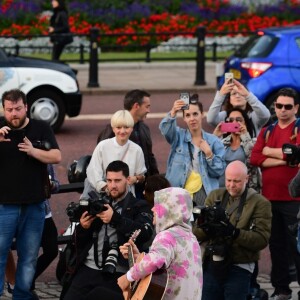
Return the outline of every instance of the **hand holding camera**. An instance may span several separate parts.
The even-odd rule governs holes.
[[[220,234],[224,237],[233,237],[231,238],[235,239],[239,236],[240,232],[240,230],[233,225],[228,219],[227,221],[222,223],[222,227],[220,229]]]
[[[110,197],[105,193],[107,192],[102,192],[99,194],[93,191],[92,191],[88,193],[88,194],[90,198],[86,199],[81,199],[78,203],[72,202],[67,206],[66,211],[70,221],[73,222],[79,222],[81,218],[83,215],[83,213],[87,211],[87,214],[93,217],[106,210],[107,210],[112,207],[109,205],[110,201]],[[104,219],[107,220],[108,216]]]
[[[98,214],[97,213],[97,217],[99,217],[102,221],[102,222],[106,224],[110,223],[111,220],[114,212],[112,208],[109,204],[104,204],[104,208],[105,207],[107,208]]]
[[[223,236],[223,229],[224,225],[227,225],[229,221],[229,217],[225,209],[221,205],[221,200],[216,200],[214,205],[212,206],[197,207],[197,206],[193,208],[194,217],[197,223],[197,226],[203,229],[204,232],[211,238],[219,236]]]
[[[83,228],[85,229],[89,229],[92,223],[95,219],[97,217],[89,215],[87,211],[84,211],[80,219],[80,223]]]

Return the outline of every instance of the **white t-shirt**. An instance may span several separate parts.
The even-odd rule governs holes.
[[[117,142],[115,137],[104,140],[99,143],[96,147],[92,155],[91,160],[87,169],[87,177],[92,186],[99,192],[106,184],[106,179],[105,175],[108,164],[116,160],[121,160],[126,163],[129,167],[129,175],[131,176],[138,175],[146,173],[146,169],[143,152],[140,146],[133,142],[129,140],[125,145],[119,145]],[[134,193],[134,189],[130,190]]]

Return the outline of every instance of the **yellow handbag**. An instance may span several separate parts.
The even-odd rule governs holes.
[[[193,170],[192,170],[187,179],[184,188],[191,194],[189,195],[193,196],[193,194],[199,191],[202,187],[202,180],[201,175]]]

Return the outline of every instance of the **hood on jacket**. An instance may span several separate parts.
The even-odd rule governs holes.
[[[158,233],[166,229],[176,225],[191,230],[190,221],[192,213],[192,208],[193,206],[191,197],[189,193],[184,189],[175,187],[171,187],[154,192],[154,209],[156,213],[156,232]]]

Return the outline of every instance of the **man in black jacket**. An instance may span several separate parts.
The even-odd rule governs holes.
[[[121,161],[114,161],[108,165],[106,170],[107,188],[111,199],[110,204],[104,204],[103,211],[94,215],[89,215],[87,211],[83,213],[73,235],[74,242],[78,253],[76,271],[71,284],[67,291],[65,286],[60,299],[70,300],[93,299],[123,299],[122,292],[117,283],[117,278],[128,270],[127,262],[119,254],[119,246],[128,241],[132,233],[138,229],[142,230],[136,242],[140,247],[151,238],[153,231],[152,221],[153,217],[149,206],[147,202],[142,200],[137,200],[128,190],[128,185],[129,169],[127,164]]]
[[[138,144],[142,149],[144,154],[145,162],[147,170],[147,176],[154,175],[159,173],[156,160],[152,151],[152,143],[150,131],[149,127],[144,123],[147,115],[150,111],[150,94],[145,91],[136,89],[130,91],[125,95],[124,100],[124,109],[128,110],[131,114],[134,120],[135,125],[129,139],[134,142]],[[97,143],[105,139],[115,137],[110,124],[108,124],[103,131],[99,134],[98,138]],[[139,189],[143,190],[143,186]],[[136,195],[137,193],[137,186],[136,188]]]

